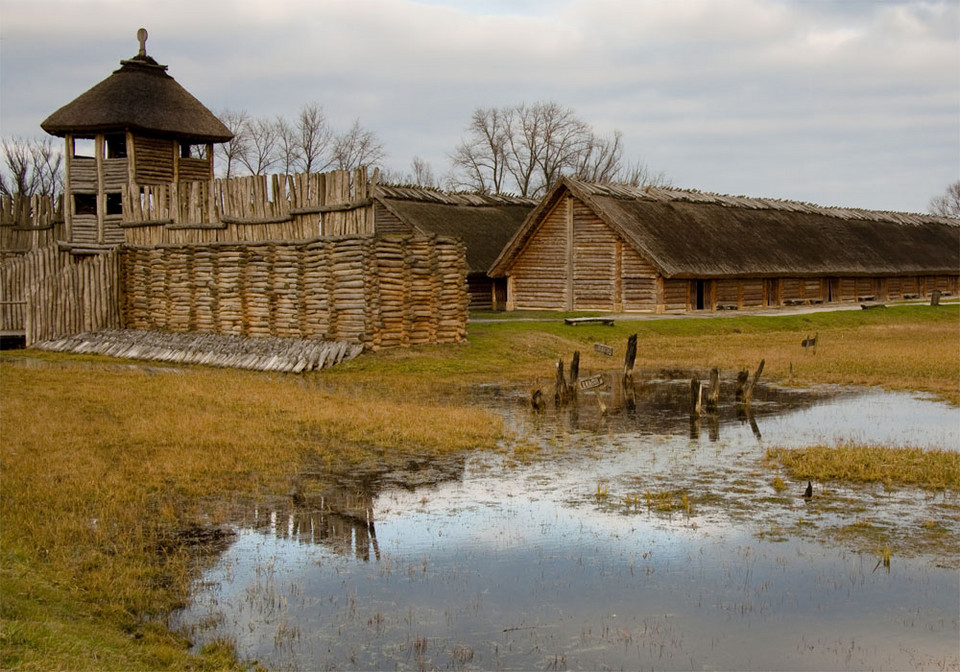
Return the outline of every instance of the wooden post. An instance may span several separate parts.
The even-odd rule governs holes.
[[[748,369],[743,369],[739,372],[738,377],[736,396],[737,402],[745,406],[749,406],[751,402],[753,390],[763,370],[766,361],[762,359],[752,379],[750,379]]]
[[[701,415],[702,411],[703,390],[702,385],[697,376],[694,376],[691,381],[691,417],[697,418]]]
[[[555,402],[557,407],[560,407],[566,404],[567,400],[568,392],[564,374],[564,364],[562,358],[557,361],[555,385]]]
[[[705,402],[706,410],[711,413],[715,413],[718,409],[719,391],[719,369],[715,366],[711,371],[710,378],[710,382]]]
[[[637,334],[633,334],[628,339],[627,347],[625,356],[623,376],[624,381],[632,380],[632,375],[636,357],[637,341]]]
[[[931,293],[931,297],[930,306],[939,306],[940,302],[941,295],[941,291],[938,289],[934,289]]]
[[[572,358],[569,371],[569,381],[568,385],[571,395],[575,400],[577,391],[576,389],[579,377],[579,371],[580,353],[579,351],[575,351]]]

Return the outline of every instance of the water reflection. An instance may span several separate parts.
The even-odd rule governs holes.
[[[534,413],[526,390],[478,389],[478,400],[501,413],[513,433],[553,451],[546,459],[517,462],[508,451],[433,464],[410,456],[390,466],[306,470],[286,500],[239,523],[237,541],[202,579],[193,605],[171,618],[200,644],[221,636],[236,642],[239,654],[278,669],[864,669],[953,669],[960,666],[956,650],[960,627],[956,605],[960,576],[955,569],[960,557],[909,557],[894,543],[891,557],[853,551],[832,531],[873,526],[919,535],[928,521],[955,539],[960,532],[960,505],[955,494],[929,495],[831,486],[831,497],[802,498],[800,482],[791,496],[778,495],[770,486],[771,474],[756,466],[764,444],[805,445],[830,437],[931,447],[958,446],[960,411],[912,397],[850,390],[795,391],[760,385],[749,411],[731,402],[727,383],[717,412],[690,420],[690,380],[677,377],[582,393],[575,404]],[[689,493],[693,506],[666,510],[636,502],[636,493]]]

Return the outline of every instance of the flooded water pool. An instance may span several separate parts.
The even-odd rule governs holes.
[[[171,619],[199,645],[218,637],[234,640],[240,655],[278,669],[959,669],[960,505],[956,494],[818,484],[810,501],[799,496],[805,484],[789,482],[783,493],[769,485],[777,472],[759,464],[765,447],[858,441],[958,449],[960,410],[909,395],[857,390],[794,391],[770,388],[759,389],[749,418],[724,405],[716,416],[692,421],[680,400],[690,388],[681,380],[648,380],[629,392],[604,389],[605,416],[593,395],[582,395],[576,407],[536,414],[529,409],[524,390],[478,389],[477,401],[500,412],[514,438],[502,452],[479,454],[428,469],[412,460],[407,475],[345,475],[326,480],[312,494],[251,511],[236,521],[237,538],[197,583],[195,602]],[[845,542],[845,531],[894,530],[893,540],[923,533],[933,520],[938,533],[953,535],[946,552],[902,554],[894,542],[888,556]]]

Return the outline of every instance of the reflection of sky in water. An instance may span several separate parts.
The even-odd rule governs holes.
[[[789,447],[797,447],[819,443],[834,445],[848,442],[960,450],[960,409],[945,404],[922,399],[907,393],[868,392],[837,397],[809,407],[756,419],[765,443]],[[748,442],[752,436],[749,426],[730,427],[734,438]]]
[[[739,477],[754,469],[759,445],[748,425],[722,425],[719,440],[650,436],[641,432],[600,434],[578,431],[564,440],[577,448],[548,461],[508,466],[505,456],[482,455],[468,461],[462,479],[411,490],[387,489],[374,496],[376,550],[366,562],[350,551],[351,538],[358,551],[369,533],[360,525],[346,535],[348,548],[309,543],[246,530],[205,576],[195,604],[174,622],[190,625],[206,620],[198,639],[225,636],[236,639],[240,654],[279,669],[495,669],[840,669],[845,668],[934,669],[959,666],[958,571],[936,567],[930,558],[908,559],[894,553],[890,569],[876,568],[877,556],[801,539],[778,543],[757,539],[757,528],[774,522],[785,527],[813,514],[798,497],[768,513],[763,523],[734,521],[721,514],[660,514],[619,505],[624,492],[667,484],[719,463]],[[848,399],[758,420],[764,444],[792,445],[832,439],[808,433],[844,423],[864,436],[839,435],[839,439],[929,444],[883,425],[905,421],[940,428],[930,443],[957,445],[956,410],[941,406],[929,416],[925,403],[900,394],[891,403],[871,396],[868,410]],[[599,483],[609,488],[608,499],[595,497]],[[538,427],[542,436],[552,436],[556,427]],[[281,515],[276,530],[292,529]]]

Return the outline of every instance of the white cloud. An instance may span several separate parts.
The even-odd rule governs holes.
[[[136,50],[135,30],[144,25],[151,33],[147,52],[170,67],[171,74],[212,109],[243,108],[259,116],[293,116],[303,103],[320,101],[331,119],[345,127],[356,117],[385,141],[393,169],[405,170],[412,155],[423,156],[441,173],[474,107],[550,99],[571,107],[601,131],[623,130],[628,151],[686,186],[871,207],[919,210],[960,173],[960,6],[955,2],[810,2],[775,0],[566,0],[498,0],[327,0],[219,1],[4,0],[0,6],[0,133],[37,134],[44,117],[107,75]]]

